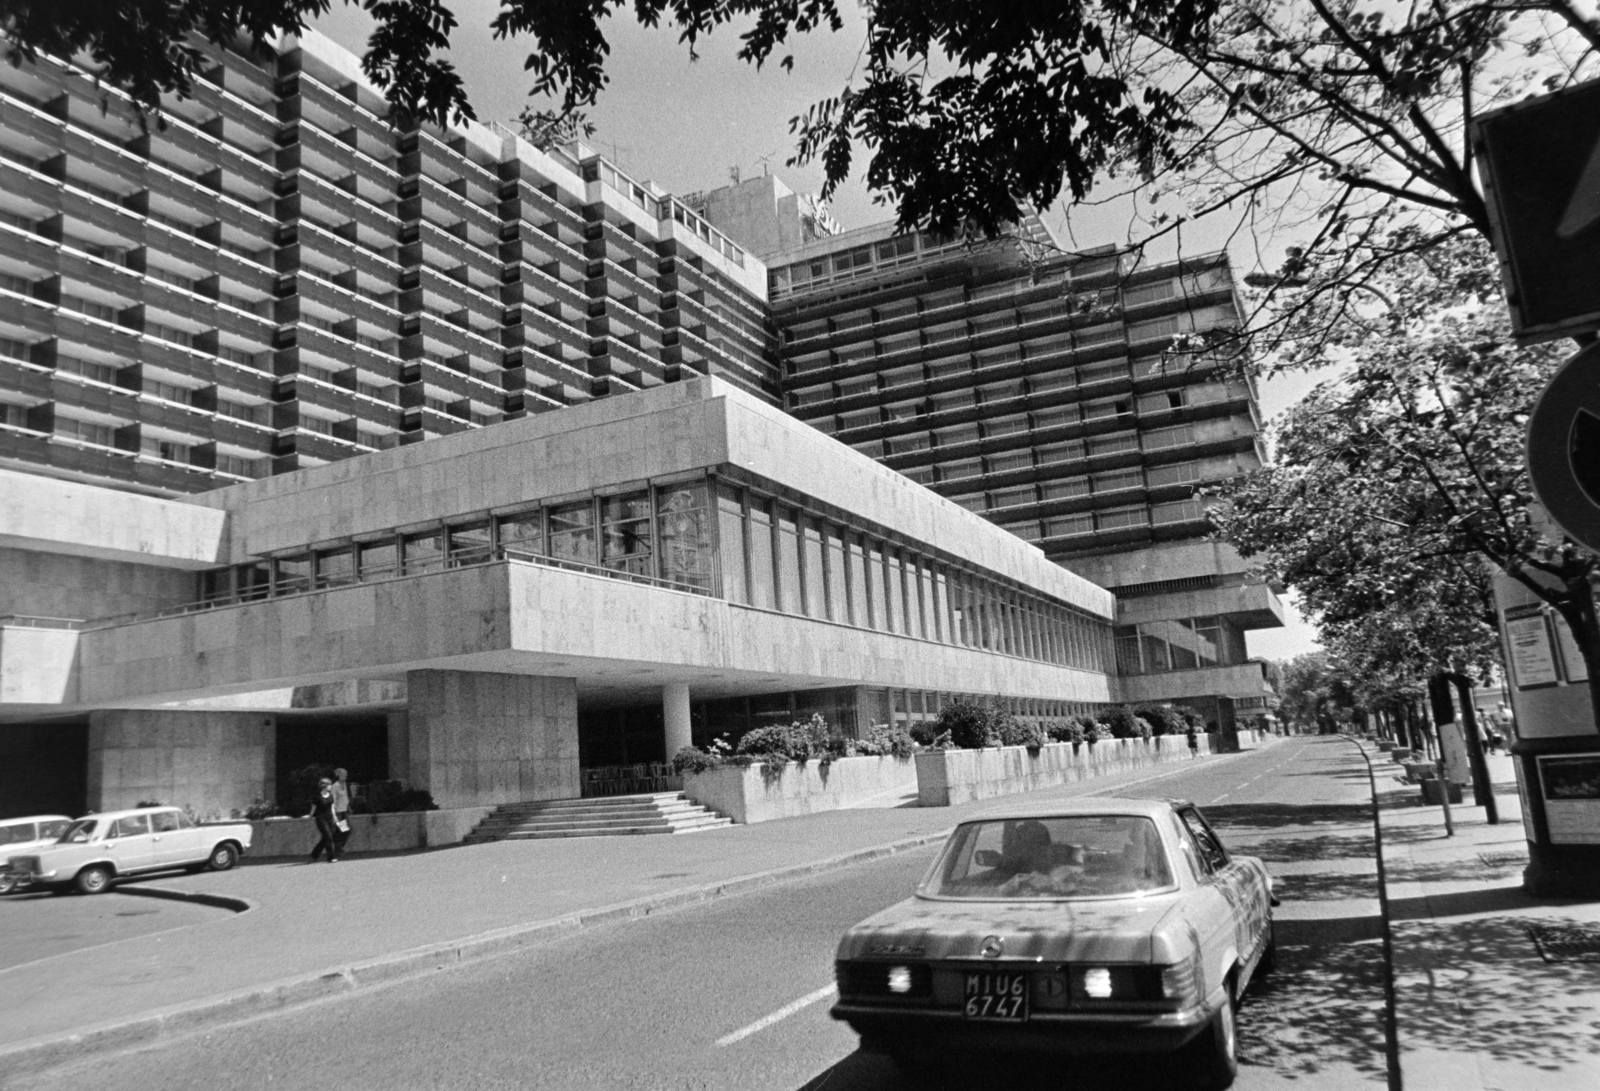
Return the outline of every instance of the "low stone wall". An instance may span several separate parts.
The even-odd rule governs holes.
[[[725,766],[684,777],[684,792],[694,801],[730,817],[735,823],[746,824],[854,806],[914,791],[918,783],[917,767],[912,760],[890,757],[870,756],[837,759],[830,762],[787,763],[774,778],[760,766]]]
[[[457,844],[495,808],[488,806],[430,811],[351,815],[347,852],[395,851]],[[314,820],[307,818],[275,818],[251,822],[254,833],[249,857],[283,857],[308,856],[319,837]]]
[[[1174,761],[1192,761],[1185,736],[1171,735],[1148,739],[1110,739],[1091,744],[1055,743],[1031,752],[1023,747],[1000,747],[977,750],[924,751],[915,755],[919,806],[947,806],[1061,785],[1122,771]],[[1210,755],[1213,738],[1203,734],[1198,737],[1200,754]]]

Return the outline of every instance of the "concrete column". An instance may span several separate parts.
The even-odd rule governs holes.
[[[580,794],[576,688],[575,679],[481,672],[423,670],[408,672],[407,750],[409,755],[408,785],[429,791],[440,808],[481,806],[533,800],[577,798]]]
[[[410,764],[410,743],[408,715],[405,711],[386,714],[388,757],[387,777],[392,780],[407,781],[411,775]]]
[[[271,800],[276,792],[276,719],[257,713],[195,711],[111,710],[90,713],[86,806],[95,811],[115,810],[147,800],[191,808],[200,818],[226,818],[260,800]]]
[[[679,751],[692,744],[691,711],[689,688],[686,683],[669,683],[663,687],[664,730],[666,759],[670,762]]]

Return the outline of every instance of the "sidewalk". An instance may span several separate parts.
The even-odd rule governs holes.
[[[51,1066],[81,1053],[133,1044],[549,940],[604,921],[637,916],[941,840],[955,822],[1006,801],[1001,799],[945,808],[861,808],[682,835],[502,842],[409,853],[349,857],[334,865],[278,861],[251,862],[228,873],[165,877],[130,885],[232,898],[251,907],[175,933],[146,936],[0,968],[0,993],[6,996],[7,1017],[0,1021],[0,1074]],[[1188,762],[1130,771],[1031,794],[1035,798],[1101,793],[1190,771]],[[0,925],[46,915],[48,894],[0,902]]]
[[[1456,834],[1446,838],[1439,806],[1419,806],[1419,789],[1394,780],[1399,770],[1385,755],[1371,750],[1378,789],[1393,941],[1401,1072],[1405,1091],[1593,1091],[1600,1086],[1600,963],[1544,961],[1528,930],[1540,926],[1595,928],[1600,939],[1600,902],[1537,900],[1523,893],[1520,883],[1528,855],[1510,757],[1489,757],[1501,822],[1488,826],[1483,808],[1472,806],[1470,788],[1452,810]]]

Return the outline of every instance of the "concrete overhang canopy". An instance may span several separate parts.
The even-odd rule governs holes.
[[[197,570],[228,563],[227,542],[228,512],[184,500],[165,499],[38,475],[0,470],[0,546],[28,551],[72,555],[161,567]]]

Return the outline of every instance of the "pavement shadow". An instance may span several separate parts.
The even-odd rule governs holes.
[[[1249,803],[1206,806],[1202,809],[1208,820],[1216,826],[1248,826],[1266,829],[1277,829],[1285,827],[1306,827],[1321,824],[1365,824],[1369,829],[1371,824],[1371,812],[1368,804],[1312,804]]]
[[[1274,892],[1285,902],[1294,902],[1319,900],[1377,899],[1376,873],[1323,871],[1321,872],[1273,875]]]
[[[1408,921],[1395,924],[1398,984],[1405,999],[1401,1013],[1408,1048],[1484,1052],[1494,1059],[1552,1072],[1582,1061],[1592,1064],[1600,1050],[1600,1012],[1593,999],[1594,963],[1544,963],[1528,932],[1529,925],[1572,926],[1570,919],[1518,916],[1440,922]],[[1504,890],[1445,896],[1432,902],[1457,898],[1457,904],[1489,908],[1510,900]]]
[[[1305,837],[1280,837],[1253,845],[1246,852],[1268,863],[1296,863],[1348,859],[1375,860],[1375,839],[1369,834],[1325,834]]]

